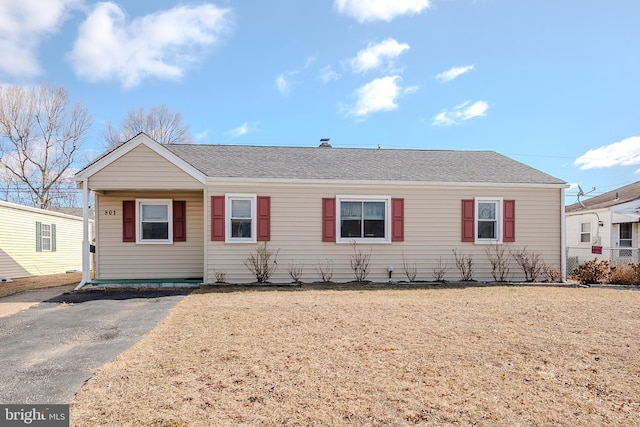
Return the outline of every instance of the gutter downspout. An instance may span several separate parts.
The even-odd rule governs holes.
[[[567,279],[566,269],[567,267],[567,262],[566,233],[566,218],[564,205],[565,195],[565,188],[561,188],[561,204],[560,202],[561,209],[561,267],[561,278],[562,283],[566,283]]]
[[[90,254],[89,231],[89,217],[88,219],[89,211],[89,201],[88,178],[84,177],[82,183],[83,216],[83,230],[82,253],[82,275],[81,282],[76,286],[74,290],[77,291],[90,281]]]

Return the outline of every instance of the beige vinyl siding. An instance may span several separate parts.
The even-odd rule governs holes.
[[[140,190],[144,189],[155,190],[178,189],[200,189],[204,186],[191,176],[144,145],[139,145],[124,156],[111,163],[89,178],[89,187],[94,190],[103,189],[131,189]]]
[[[199,278],[203,277],[204,254],[203,226],[203,204],[201,191],[161,192],[110,192],[96,196],[96,218],[97,226],[96,249],[96,279],[146,279]],[[122,241],[122,201],[137,199],[170,199],[186,201],[186,221],[187,237],[186,242],[175,242],[171,244],[139,244]]]
[[[271,282],[291,282],[288,272],[289,264],[304,264],[303,281],[308,282],[320,280],[316,265],[328,259],[334,262],[333,280],[339,283],[355,279],[349,263],[354,249],[348,244],[322,242],[322,198],[340,195],[374,195],[404,198],[405,211],[404,224],[405,228],[404,241],[384,244],[358,244],[359,249],[366,252],[371,251],[370,275],[368,279],[374,281],[389,281],[387,267],[394,266],[393,280],[407,280],[402,268],[403,256],[418,267],[418,280],[433,281],[433,270],[440,257],[447,266],[446,280],[460,280],[452,249],[473,257],[476,280],[493,280],[486,252],[487,245],[461,242],[461,200],[484,196],[516,200],[516,242],[507,244],[510,249],[525,247],[531,251],[542,252],[546,264],[560,268],[561,258],[561,188],[544,189],[508,186],[502,187],[406,185],[307,184],[218,182],[207,191],[206,204],[208,259],[206,281],[214,282],[216,272],[223,272],[229,282],[250,282],[255,280],[243,262],[256,248],[256,244],[215,242],[211,241],[210,196],[228,193],[245,193],[271,197],[271,240],[267,246],[274,250],[279,250],[277,272],[272,276]],[[513,261],[510,268],[512,280],[523,280],[525,275]]]
[[[0,277],[17,278],[37,275],[56,274],[63,273],[69,270],[82,270],[82,248],[83,226],[82,218],[1,202],[0,207]],[[36,252],[36,225],[38,221],[44,224],[55,224],[56,232],[56,250]]]

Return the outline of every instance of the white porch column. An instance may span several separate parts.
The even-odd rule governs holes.
[[[82,253],[82,276],[81,281],[75,289],[78,290],[90,281],[90,253],[89,230],[89,201],[88,178],[84,178],[82,182],[83,217],[83,230]]]

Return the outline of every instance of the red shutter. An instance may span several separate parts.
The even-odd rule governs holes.
[[[257,241],[270,241],[270,196],[257,196]]]
[[[225,196],[211,196],[211,241],[225,241]]]
[[[122,241],[125,242],[136,242],[135,209],[135,201],[131,200],[126,200],[122,202],[122,219],[123,230]]]
[[[186,201],[179,201],[173,200],[173,242],[186,242]]]
[[[336,198],[322,198],[322,242],[336,242]]]
[[[515,200],[503,200],[503,242],[515,242]]]
[[[475,242],[475,202],[472,198],[471,200],[462,200],[462,231],[461,242]]]
[[[392,198],[391,201],[392,232],[392,242],[404,242],[404,198]]]

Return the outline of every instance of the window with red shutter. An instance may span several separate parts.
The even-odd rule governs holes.
[[[476,199],[462,200],[462,242],[491,243],[507,243],[515,241],[515,200],[503,200],[499,197],[494,198],[490,197],[477,197]]]

